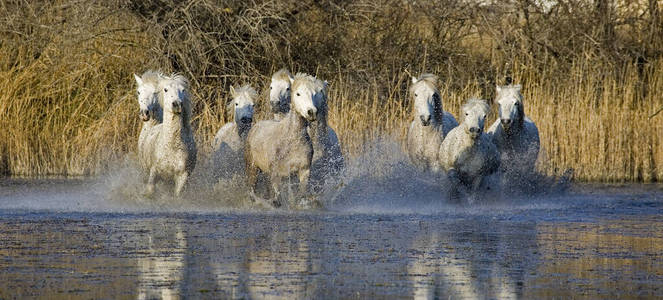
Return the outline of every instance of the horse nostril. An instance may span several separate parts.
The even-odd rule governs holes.
[[[425,116],[421,114],[420,119],[422,123],[422,124],[427,125],[430,123],[431,117],[430,115]]]
[[[307,111],[309,117],[313,117],[315,115],[315,111],[313,109],[309,109],[308,112]]]
[[[470,127],[470,132],[473,133],[479,133],[480,131],[481,130],[477,127],[472,127],[471,129]]]
[[[252,122],[252,118],[246,117],[242,117],[241,120],[241,122],[247,124]]]
[[[143,121],[145,121],[149,120],[150,116],[149,111],[147,110],[140,110],[139,113],[140,116]]]
[[[501,122],[503,125],[509,125],[511,123],[511,119],[502,119]]]

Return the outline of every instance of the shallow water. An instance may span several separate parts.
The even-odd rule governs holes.
[[[546,298],[663,298],[663,186],[633,185],[618,187],[578,185],[565,194],[502,201],[488,205],[466,206],[433,203],[398,195],[407,201],[347,202],[325,212],[281,212],[229,210],[211,205],[180,204],[164,208],[160,204],[109,200],[100,182],[63,180],[3,180],[0,186],[0,298],[179,298],[369,298],[535,299]]]

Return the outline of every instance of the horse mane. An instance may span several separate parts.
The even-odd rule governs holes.
[[[438,80],[438,76],[434,74],[430,73],[423,73],[417,78],[417,82],[421,82],[421,81],[430,83],[431,84],[436,87],[437,87]]]
[[[258,97],[258,94],[256,90],[248,84],[245,84],[235,90],[235,94],[238,95],[244,93],[248,94],[248,95],[252,100]]]
[[[166,77],[160,71],[152,70],[146,70],[141,76],[141,78],[145,84],[146,83],[153,84],[153,85],[158,86],[160,81],[161,80]]]
[[[285,68],[283,68],[279,70],[272,75],[272,80],[278,80],[289,81],[292,76],[290,72]]]
[[[167,80],[173,81],[178,85],[182,87],[183,87],[184,90],[188,91],[189,85],[189,81],[182,75],[178,73],[174,73],[169,76],[165,76],[163,77]]]
[[[487,102],[486,100],[475,98],[470,98],[462,107],[462,111],[465,112],[470,110],[476,106],[479,106],[485,114],[489,114],[487,113],[490,112],[490,107]]]
[[[419,76],[416,80],[416,82],[411,85],[410,90],[411,91],[413,91],[416,86],[420,84],[424,84],[435,90],[435,91],[439,93],[439,90],[437,86],[438,82],[438,76],[435,75],[430,73],[424,73]]]
[[[294,80],[292,84],[292,91],[303,85],[307,86],[311,88],[317,92],[322,92],[326,94],[326,89],[324,83],[320,80],[313,76],[305,73],[298,73],[294,76]]]

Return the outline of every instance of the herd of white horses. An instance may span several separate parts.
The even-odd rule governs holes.
[[[213,141],[215,174],[224,177],[240,175],[246,179],[253,200],[275,207],[282,205],[283,181],[298,177],[299,196],[306,196],[324,186],[325,182],[340,175],[344,166],[344,160],[337,134],[327,123],[328,111],[328,83],[310,75],[300,73],[293,75],[283,68],[271,76],[269,99],[271,111],[270,119],[254,122],[254,105],[258,100],[258,93],[249,84],[238,88],[230,87],[231,100],[228,105],[234,107],[234,120],[219,129]],[[540,145],[538,130],[535,124],[525,116],[520,85],[496,86],[496,102],[499,106],[499,118],[485,132],[484,123],[490,107],[487,101],[480,99],[470,99],[463,105],[459,123],[452,114],[444,110],[436,75],[424,74],[417,78],[413,77],[408,94],[414,105],[413,118],[407,133],[407,153],[412,164],[424,171],[447,176],[451,196],[466,199],[471,202],[484,191],[498,185],[513,184],[534,173]],[[138,158],[147,182],[146,195],[154,193],[156,179],[174,183],[174,195],[180,196],[196,164],[197,148],[190,122],[192,111],[187,79],[180,75],[167,75],[154,71],[148,71],[140,76],[134,74],[143,126],[138,141]],[[268,196],[262,197],[255,195],[260,175],[268,182]]]

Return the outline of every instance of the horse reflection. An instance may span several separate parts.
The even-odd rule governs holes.
[[[138,291],[137,299],[179,299],[182,291],[182,285],[186,263],[185,255],[187,246],[186,236],[180,224],[173,226],[158,226],[155,224],[148,224],[149,231],[146,235],[147,240],[145,245],[145,249],[139,254],[137,264],[139,276]]]
[[[518,257],[526,257],[522,251],[536,245],[523,245],[519,237],[520,245],[511,242],[508,237],[504,240],[499,240],[496,236],[501,236],[488,231],[476,230],[470,233],[464,232],[449,234],[444,231],[426,232],[414,238],[411,248],[414,254],[407,266],[408,277],[411,282],[413,299],[439,299],[443,298],[462,299],[513,299],[522,298],[522,269],[517,266],[525,263],[518,260]],[[475,225],[480,228],[480,223]]]

